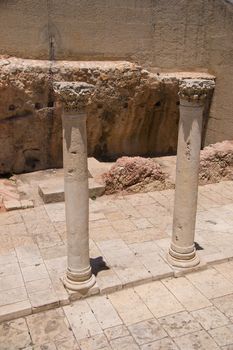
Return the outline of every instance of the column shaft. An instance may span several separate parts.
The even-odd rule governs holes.
[[[64,173],[65,198],[67,233],[68,257],[68,268],[67,273],[70,279],[78,280],[82,281],[89,277],[91,273],[89,257],[89,236],[88,231],[89,209],[88,180],[87,157],[86,132],[86,117],[85,113],[76,115],[70,114],[63,114],[63,151]]]
[[[180,104],[180,116],[178,134],[175,194],[173,224],[172,240],[168,256],[168,260],[171,265],[182,268],[195,266],[200,262],[196,252],[194,241],[197,205],[199,168],[202,130],[202,123],[204,106],[207,94],[214,86],[214,81],[210,80],[187,80],[182,81],[179,88]]]
[[[203,105],[192,104],[181,100],[180,109],[180,115],[178,139],[176,175],[175,200],[174,205],[173,228],[172,240],[170,252],[171,256],[177,259],[176,264],[182,267],[189,265],[198,264],[199,260],[196,255],[194,244],[195,227],[197,203],[198,187],[198,180],[200,153],[201,141],[202,120],[203,110]]]
[[[91,91],[93,91],[93,86],[86,83],[72,82],[56,82],[54,85],[58,102],[57,106],[62,108],[63,145],[64,182],[65,196],[66,225],[67,229],[67,260],[68,264],[66,276],[63,281],[65,286],[69,289],[86,293],[95,283],[95,278],[91,270],[89,254],[89,232],[88,228],[89,220],[89,200],[88,177],[87,154],[86,117],[86,107]]]

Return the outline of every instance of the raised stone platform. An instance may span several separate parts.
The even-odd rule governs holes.
[[[64,201],[64,180],[62,179],[54,179],[54,181],[49,181],[39,184],[38,188],[38,192],[43,200],[44,203],[53,203],[60,202]],[[100,196],[104,194],[105,189],[105,185],[103,183],[101,184],[97,182],[92,178],[89,178],[88,183],[89,181],[89,197],[91,198],[95,198]]]
[[[42,199],[44,203],[53,203],[60,202],[64,201],[64,174],[63,169],[58,169],[58,170],[45,179],[39,183],[38,188],[38,192]],[[106,168],[103,163],[101,163],[91,156],[88,160],[89,180],[88,178],[89,186],[89,197],[94,198],[98,197],[104,194],[105,189],[105,185],[100,176],[105,170]]]

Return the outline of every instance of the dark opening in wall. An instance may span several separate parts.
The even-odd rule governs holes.
[[[14,111],[16,109],[15,105],[11,104],[10,106],[9,104],[9,109],[10,111]]]
[[[54,107],[54,101],[49,101],[47,107],[51,107],[50,108]]]
[[[35,109],[37,109],[38,110],[43,108],[43,105],[41,103],[37,102],[35,104]]]

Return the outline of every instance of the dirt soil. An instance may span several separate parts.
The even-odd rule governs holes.
[[[174,188],[175,180],[175,156],[171,156],[169,157],[152,158],[134,157],[122,157],[117,160],[110,169],[109,171],[103,174],[103,178],[106,183],[106,194],[110,194],[120,192],[146,192]],[[201,152],[200,159],[199,184],[204,185],[210,183],[214,183],[226,180],[233,180],[233,141],[225,141],[205,147]]]
[[[209,146],[204,148],[201,152],[200,170],[199,175],[199,180],[200,184],[215,183],[224,180],[233,180],[233,141],[223,141],[225,142],[220,142]]]
[[[106,189],[105,193],[110,194],[118,192],[145,192],[157,190],[161,190],[173,187],[173,185],[168,180],[168,175],[164,172],[159,164],[154,160],[149,158],[137,157],[120,157],[107,173],[103,174],[103,178],[106,184]]]

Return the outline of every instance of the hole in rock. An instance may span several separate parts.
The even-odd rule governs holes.
[[[54,101],[49,101],[47,107],[51,107],[50,108],[54,107]]]
[[[35,102],[35,109],[39,110],[39,109],[43,108],[43,105],[41,103],[37,102],[36,104]]]
[[[9,109],[10,111],[14,111],[16,109],[15,105],[11,104],[10,106],[9,104]]]
[[[40,160],[35,158],[30,158],[26,159],[26,162],[25,162],[28,167],[32,169],[35,169],[37,165],[38,162],[40,162]]]

